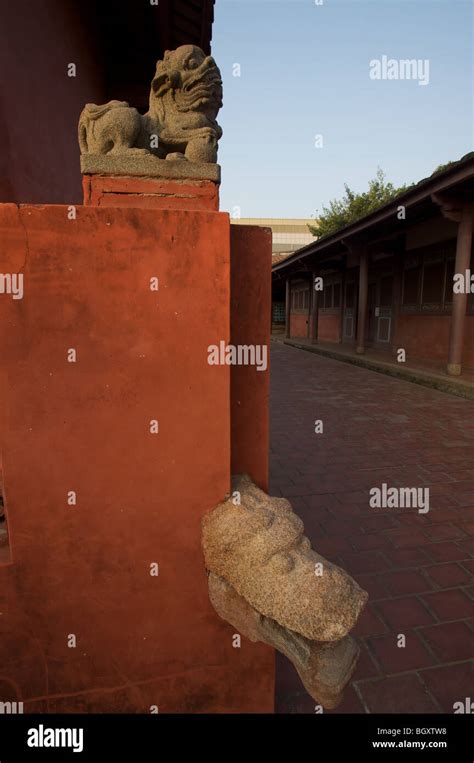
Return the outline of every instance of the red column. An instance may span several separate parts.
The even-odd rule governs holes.
[[[463,293],[453,293],[452,313],[449,344],[447,371],[449,375],[457,376],[461,374],[462,363],[463,338],[468,292],[468,284],[466,284]],[[466,208],[462,213],[458,228],[455,268],[455,273],[465,275],[470,265],[472,241],[472,209]]]
[[[311,343],[316,344],[318,341],[318,329],[319,307],[319,298],[320,292],[315,290],[315,280],[318,276],[318,271],[313,271],[312,273],[310,299],[311,297],[310,327],[309,336]]]
[[[394,253],[394,269],[393,292],[392,321],[391,354],[396,356],[398,348],[398,337],[399,321],[401,309],[403,274],[403,251],[401,243],[396,249]]]
[[[361,354],[365,353],[365,328],[367,308],[368,284],[368,255],[367,251],[364,247],[360,253],[359,291],[358,308],[357,339],[356,353]]]
[[[344,318],[344,308],[345,294],[346,272],[346,266],[345,264],[341,275],[340,296],[340,305],[339,328],[339,343],[343,343]]]

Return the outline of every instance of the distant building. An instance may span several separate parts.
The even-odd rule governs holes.
[[[397,357],[401,349],[405,358],[446,364],[448,375],[460,375],[463,366],[468,370],[474,370],[474,263],[472,246],[474,198],[474,151],[414,185],[391,201],[340,230],[313,241],[282,261],[273,264],[273,303],[278,306],[279,330],[285,330],[287,337],[300,337],[312,343],[338,343],[353,349],[355,354],[364,354],[365,348],[385,351]],[[281,316],[281,303],[286,302],[286,315]]]
[[[312,219],[296,218],[297,219],[286,218],[241,218],[231,220],[232,224],[251,225],[256,225],[273,229],[272,230],[273,247],[272,245],[273,264],[285,258],[281,255],[287,256],[306,245],[314,241],[314,237],[308,229],[308,225],[314,225],[316,220]]]
[[[315,238],[307,226],[316,224],[314,219],[294,218],[241,218],[231,220],[232,224],[249,225],[256,225],[272,229],[272,264],[276,265],[299,249],[315,241]],[[285,320],[285,299],[273,300],[272,309],[272,323],[273,331],[283,327]]]

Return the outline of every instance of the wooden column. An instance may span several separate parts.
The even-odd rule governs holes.
[[[339,343],[343,344],[344,320],[344,315],[345,293],[346,275],[347,267],[344,263],[344,268],[341,275],[340,294],[340,309],[339,332]]]
[[[290,338],[290,327],[291,305],[291,280],[288,276],[286,279],[286,286],[285,309],[285,338]]]
[[[391,348],[392,355],[396,355],[398,348],[398,341],[399,319],[401,311],[403,276],[403,263],[404,241],[398,242],[394,252],[394,266],[393,289],[392,312],[392,319],[393,323],[392,327]]]
[[[462,370],[462,361],[463,339],[469,285],[465,283],[465,290],[461,293],[453,293],[452,312],[449,343],[447,373],[454,376],[460,375]],[[460,221],[458,226],[455,268],[455,273],[465,275],[470,266],[472,239],[472,219],[473,213],[471,208],[465,208],[462,212]]]
[[[318,330],[319,308],[319,299],[320,291],[315,291],[315,280],[318,276],[318,271],[313,271],[312,273],[310,299],[311,297],[311,313],[310,311],[309,337],[312,344],[316,344],[318,341]]]
[[[357,327],[357,339],[356,352],[362,355],[365,351],[365,331],[367,307],[368,287],[368,253],[365,246],[360,249],[359,274],[358,318]]]

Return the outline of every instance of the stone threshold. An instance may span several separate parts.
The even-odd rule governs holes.
[[[408,367],[401,367],[398,363],[372,358],[365,355],[359,355],[346,349],[337,350],[333,347],[326,347],[321,344],[312,344],[296,339],[289,339],[273,334],[271,341],[282,343],[300,349],[315,353],[319,355],[361,367],[434,389],[463,398],[474,400],[474,383],[465,379],[452,377],[423,369]]]

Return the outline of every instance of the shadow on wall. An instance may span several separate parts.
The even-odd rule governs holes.
[[[89,3],[66,3],[62,0],[44,0],[40,3],[18,0],[14,4],[0,1],[0,136],[2,147],[0,162],[0,201],[19,203],[55,203],[80,204],[82,199],[77,138],[77,121],[84,103],[93,101],[101,103],[107,98],[100,60],[100,46],[94,26],[89,20]]]
[[[3,479],[3,471],[0,464],[0,565],[11,561],[10,553],[9,540],[4,502]]]

